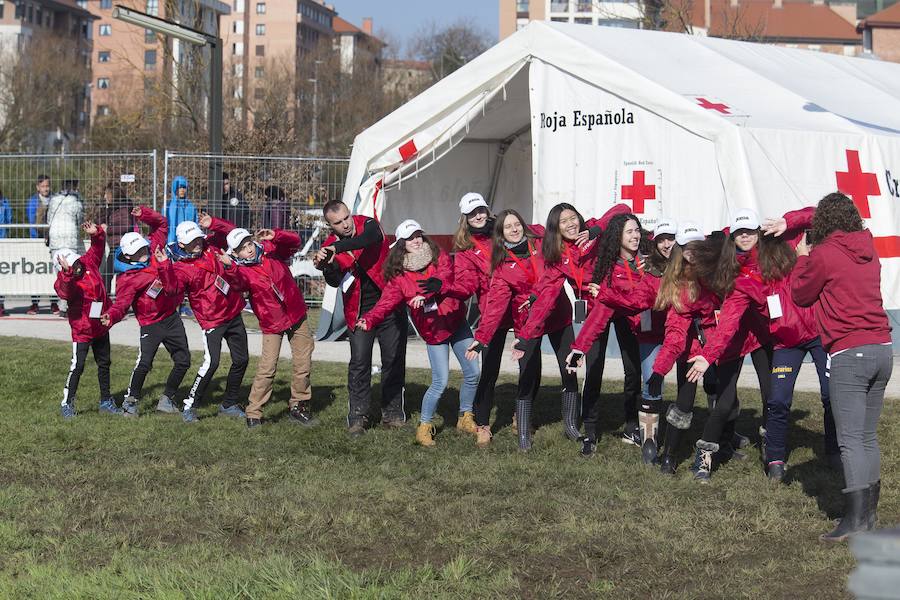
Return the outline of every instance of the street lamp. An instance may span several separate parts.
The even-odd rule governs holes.
[[[222,166],[221,159],[223,140],[223,102],[222,81],[223,59],[222,40],[217,36],[193,29],[174,22],[118,5],[112,11],[113,18],[198,46],[209,46],[211,51],[210,70],[210,92],[208,125],[210,154],[216,157],[211,160],[209,169],[210,199],[218,200],[222,194]]]

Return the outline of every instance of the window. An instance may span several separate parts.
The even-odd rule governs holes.
[[[873,51],[872,28],[866,27],[863,31],[863,53],[871,54]]]
[[[100,51],[98,54],[98,62],[102,63],[106,63],[110,62],[111,56],[110,51]]]
[[[265,55],[265,46],[263,45],[256,45],[255,48],[255,55],[258,57],[264,57]]]
[[[551,21],[554,22],[559,22],[568,23],[570,18],[566,17],[551,17]]]
[[[593,2],[578,1],[576,6],[577,12],[584,13],[591,13],[593,10]]]
[[[569,8],[569,4],[568,0],[551,0],[551,12],[568,12]]]
[[[150,15],[158,16],[159,10],[159,0],[146,0],[146,13]]]
[[[77,0],[76,2],[77,6],[83,9],[87,9],[87,0]]]
[[[598,19],[598,25],[612,27],[626,28],[635,29],[639,29],[639,22],[634,20],[620,19]]]
[[[517,0],[516,5],[516,9],[518,13],[525,13],[529,12],[529,0]]]
[[[110,107],[107,105],[98,105],[98,107],[97,112],[98,116],[107,116],[111,114]]]
[[[254,91],[254,97],[256,100],[260,100],[264,99],[265,95],[265,89],[261,87],[257,87]]]
[[[243,43],[234,43],[232,46],[232,54],[235,56],[243,56],[244,52],[244,47]]]
[[[233,64],[232,69],[233,76],[238,77],[242,77],[244,69],[242,68],[244,67],[243,63],[237,63]]]
[[[592,24],[593,20],[590,18],[575,18],[574,21],[577,24],[588,24],[588,25]]]
[[[243,13],[245,9],[245,0],[234,0],[233,5],[233,12],[238,13]]]
[[[156,68],[157,58],[157,50],[145,50],[144,59],[144,66],[145,70],[153,70]]]
[[[145,29],[145,44],[155,44],[157,40],[156,34],[153,30],[149,29]]]
[[[236,99],[242,99],[243,95],[242,85],[237,85],[234,89],[233,93],[233,97]]]
[[[233,22],[232,30],[234,34],[242,35],[244,32],[244,23],[241,19]]]
[[[255,31],[257,36],[264,36],[266,33],[266,25],[264,24],[257,24],[256,27]]]
[[[108,89],[110,86],[110,82],[109,78],[103,77],[97,79],[97,88],[100,89]]]
[[[100,8],[103,9],[111,9],[112,7],[112,0],[100,0]]]
[[[111,25],[109,24],[103,24],[99,25],[99,35],[102,36],[110,36],[111,34]]]
[[[256,5],[256,13],[259,14],[265,14],[266,12],[266,6],[265,2],[257,2]]]
[[[257,78],[263,78],[265,75],[265,71],[264,67],[260,66],[256,66],[254,72],[254,76]]]
[[[4,3],[0,3],[0,19],[1,21],[4,17],[4,11],[5,5]]]

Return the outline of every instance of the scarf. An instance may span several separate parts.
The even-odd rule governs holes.
[[[495,220],[493,217],[489,217],[486,222],[485,225],[479,228],[475,228],[468,224],[468,229],[469,233],[473,235],[477,235],[490,236],[492,232],[494,226]]]
[[[516,243],[511,243],[504,240],[504,245],[508,251],[515,255],[518,258],[528,257],[530,253],[528,245],[528,238],[524,237],[522,240]]]
[[[407,252],[403,258],[403,266],[406,271],[423,271],[432,261],[433,257],[431,248],[428,244],[424,244],[418,252]]]

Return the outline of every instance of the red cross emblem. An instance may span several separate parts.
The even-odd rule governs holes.
[[[403,162],[406,162],[416,155],[418,151],[413,139],[411,139],[405,143],[398,148]]]
[[[644,214],[644,204],[646,200],[655,200],[656,196],[655,185],[649,185],[645,184],[645,171],[633,171],[632,185],[625,185],[621,186],[621,198],[632,200],[632,209],[635,214]]]
[[[722,103],[716,103],[712,102],[705,98],[699,97],[697,99],[699,106],[705,109],[710,110],[715,110],[725,115],[730,115],[731,113],[729,111],[730,107]]]
[[[843,172],[836,172],[837,189],[851,197],[862,218],[870,218],[869,196],[877,196],[881,194],[876,174],[862,171],[858,151],[846,149],[847,171]]]

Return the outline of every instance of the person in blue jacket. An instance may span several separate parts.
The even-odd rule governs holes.
[[[4,195],[2,189],[0,189],[0,225],[8,225],[13,222],[12,211],[8,200]],[[5,297],[0,295],[0,317],[7,315],[5,308]],[[11,237],[10,230],[4,227],[0,227],[0,239]]]
[[[171,189],[171,196],[165,212],[169,227],[168,238],[169,243],[176,242],[176,230],[178,225],[185,221],[190,221],[197,222],[198,218],[198,213],[195,206],[187,197],[188,182],[186,178],[182,176],[175,176],[172,182]]]

